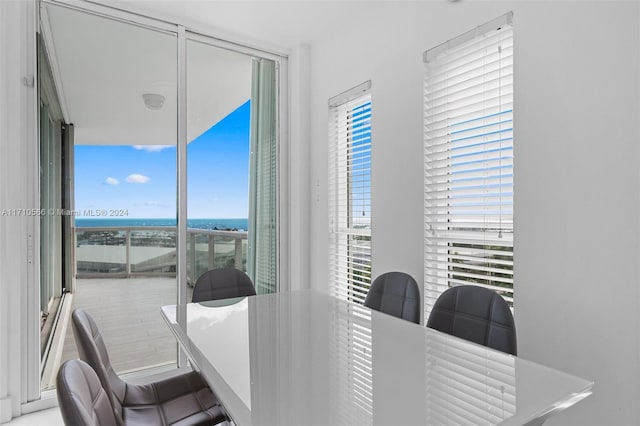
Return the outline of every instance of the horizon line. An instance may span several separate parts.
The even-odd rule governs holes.
[[[110,220],[132,220],[147,219],[178,220],[174,217],[113,217],[103,216],[101,217],[76,217],[76,219],[83,220],[101,220],[105,219]],[[248,217],[204,217],[200,218],[189,218],[186,220],[193,220],[226,219],[234,219],[232,220],[241,219],[248,219]]]

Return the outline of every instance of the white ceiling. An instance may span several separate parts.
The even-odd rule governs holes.
[[[114,144],[175,144],[175,44],[170,36],[118,22],[110,21],[47,5],[57,65],[60,72],[63,97],[70,121],[76,125],[76,143],[85,144],[105,143]],[[380,22],[372,18],[380,15],[380,7],[391,20],[396,7],[413,1],[439,3],[443,6],[453,5],[442,0],[414,0],[402,1],[354,0],[345,1],[325,0],[246,1],[194,0],[93,0],[93,2],[211,33],[220,38],[285,53],[298,46],[341,36],[356,21]],[[189,141],[209,128],[250,97],[250,59],[246,56],[208,47],[207,53],[189,57],[188,116]],[[159,112],[144,109],[142,95],[147,90],[167,96],[165,108]],[[61,0],[65,2],[83,4],[83,0]]]
[[[75,144],[126,145],[176,145],[177,89],[176,90],[177,56],[175,38],[171,35],[47,4],[43,14],[45,38],[52,58],[63,110],[68,121],[75,125]],[[193,140],[250,98],[251,82],[251,57],[196,42],[189,42],[187,65],[187,127],[188,141]],[[166,97],[162,110],[152,110],[145,107],[142,93],[158,93]]]
[[[311,43],[329,37],[334,33],[339,33],[356,21],[366,19],[370,16],[372,6],[376,4],[395,3],[399,1],[359,0],[288,0],[283,1],[263,0],[254,1],[240,0],[154,0],[96,0],[100,3],[125,10],[132,11],[205,31],[210,31],[229,40],[240,40],[247,43],[255,42],[257,46],[278,49],[291,49],[303,43]],[[417,0],[421,1],[443,1],[441,0]]]

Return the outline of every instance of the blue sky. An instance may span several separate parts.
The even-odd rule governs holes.
[[[95,209],[126,209],[130,218],[176,218],[176,147],[104,146],[76,145],[75,150],[75,198],[76,210]],[[248,101],[188,145],[187,150],[188,218],[246,218],[248,214],[249,132],[250,105]]]

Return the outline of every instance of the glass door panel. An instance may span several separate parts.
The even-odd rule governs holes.
[[[208,270],[223,267],[230,267],[247,271],[247,262],[249,223],[249,153],[251,99],[251,57],[235,52],[192,40],[187,40],[186,50],[187,56],[187,231],[187,273],[189,286],[186,300],[191,301],[191,289],[198,277]]]
[[[37,48],[38,52],[39,110],[39,171],[40,203],[37,214],[40,224],[40,286],[39,290],[40,302],[40,341],[41,377],[49,376],[45,382],[52,380],[51,372],[42,368],[51,351],[57,315],[63,299],[63,292],[69,275],[65,267],[69,259],[64,250],[63,240],[66,223],[64,215],[60,214],[64,206],[63,159],[66,143],[63,133],[64,122],[58,98],[55,92],[51,70],[41,38],[38,38]],[[44,382],[45,388],[49,384]]]
[[[41,197],[40,201],[41,211],[48,213],[58,211],[61,207],[60,191],[61,187],[60,170],[61,122],[53,118],[47,105],[43,103],[40,109],[40,177]],[[42,214],[40,223],[41,245],[40,257],[41,261],[41,275],[40,308],[45,318],[50,312],[55,314],[53,307],[54,299],[61,297],[61,222],[60,217],[54,214]]]
[[[43,31],[49,52],[53,52],[58,93],[68,122],[73,123],[74,165],[73,217],[75,225],[74,243],[76,281],[71,310],[81,306],[92,315],[102,330],[113,366],[119,374],[152,367],[176,364],[176,341],[160,317],[159,307],[177,302],[176,259],[177,37],[175,33],[157,30],[64,7],[43,3]],[[57,330],[63,343],[57,356],[48,358],[58,365],[67,359],[78,357],[72,331],[69,325],[65,330]]]
[[[258,294],[277,291],[277,225],[276,221],[277,177],[277,148],[276,67],[274,61],[255,57],[188,38],[186,47],[187,93],[187,265],[188,282],[191,288],[199,276],[212,268],[233,267],[245,271],[252,278]]]

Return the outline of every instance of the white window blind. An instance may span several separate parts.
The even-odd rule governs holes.
[[[358,303],[363,303],[371,283],[371,110],[370,81],[329,100],[329,251],[330,263],[329,267],[330,293],[339,298]]]
[[[449,286],[472,284],[496,290],[509,302],[513,301],[513,53],[512,14],[510,13],[444,44],[425,52],[425,219],[425,314],[428,315],[435,300]]]

